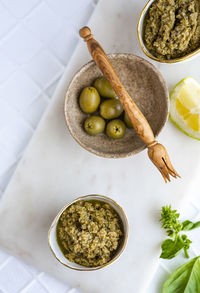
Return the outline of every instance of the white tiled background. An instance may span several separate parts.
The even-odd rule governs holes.
[[[38,123],[51,98],[59,79],[64,71],[78,41],[78,29],[86,23],[99,0],[0,0],[0,195],[3,193]],[[25,264],[0,250],[0,293],[68,293],[74,293],[78,291]],[[184,262],[185,258],[181,256],[172,261],[163,261],[153,279],[147,293],[161,293],[161,285],[169,273]],[[191,201],[184,211],[183,217],[189,216],[193,220],[200,219],[200,201],[197,188],[191,195]],[[200,254],[200,231],[190,232],[190,238],[194,240],[191,251],[191,256]],[[138,293],[131,290],[131,293]]]
[[[90,16],[98,1],[91,0],[0,0],[0,195],[2,195],[22,155],[24,150],[30,139],[45,109],[49,103],[59,79],[62,75],[79,39],[78,32],[79,28],[87,23]],[[26,265],[19,260],[0,250],[0,293],[74,293],[79,291],[52,278],[48,275]]]

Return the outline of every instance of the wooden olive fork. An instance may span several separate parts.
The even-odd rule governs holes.
[[[148,150],[148,155],[151,160],[158,169],[162,175],[166,183],[170,180],[170,175],[175,178],[180,177],[173,167],[170,160],[167,152],[164,146],[156,141],[152,130],[148,122],[142,113],[134,102],[121,82],[114,69],[106,54],[100,44],[94,39],[92,34],[90,28],[86,27],[82,27],[79,32],[80,36],[87,42],[88,49],[93,59],[104,75],[110,83],[117,95],[124,109],[129,117],[134,128],[139,137],[140,137],[147,146]]]

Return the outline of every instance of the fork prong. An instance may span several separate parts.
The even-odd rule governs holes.
[[[170,182],[170,177],[168,172],[168,168],[167,170],[166,166],[164,166],[163,169],[162,169],[165,176],[168,181]]]
[[[168,170],[169,174],[175,178],[180,177],[178,178],[182,178],[180,176],[173,167],[170,160],[168,158],[168,165],[167,163],[165,159],[166,158],[162,158],[164,162],[166,167]]]
[[[180,177],[179,175],[173,167],[168,154],[166,150],[165,157],[163,159],[165,163],[165,165],[166,165],[168,169],[170,174],[174,177],[176,178],[177,177],[181,178]]]
[[[180,177],[176,172],[171,170],[172,169],[168,169],[170,175],[174,177],[175,178],[179,177],[180,179]]]
[[[179,174],[177,173],[173,167],[169,158],[169,156],[164,146],[159,143],[155,142],[155,143],[149,145],[148,148],[148,153],[149,157],[154,164],[159,170],[166,183],[171,181],[170,175],[175,178],[179,177],[180,178]]]
[[[165,182],[166,184],[167,182],[167,180],[162,168],[158,168]]]
[[[175,176],[181,178],[181,176],[177,173],[175,169],[173,167],[173,170],[171,170],[174,174]]]

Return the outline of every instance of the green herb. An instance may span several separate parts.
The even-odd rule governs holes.
[[[173,237],[175,236],[181,231],[182,227],[182,226],[179,220],[178,221],[180,214],[178,214],[176,210],[171,210],[171,206],[164,206],[163,208],[162,206],[161,216],[161,220],[159,220],[163,223],[162,226],[166,231],[168,235],[168,236]]]
[[[189,258],[188,251],[189,247],[192,242],[187,238],[187,235],[183,235],[182,236],[181,231],[188,231],[200,227],[200,222],[198,222],[194,223],[188,220],[181,223],[179,219],[180,214],[175,210],[171,210],[171,206],[164,206],[163,208],[162,206],[161,217],[162,226],[166,231],[167,235],[173,239],[168,239],[163,242],[161,248],[162,248],[162,252],[160,256],[160,258],[167,259],[171,259],[178,255],[183,249],[186,257]]]
[[[200,227],[200,221],[199,221],[195,223],[192,222],[188,220],[187,220],[183,222],[182,225],[182,231],[187,231],[192,230],[196,228]]]
[[[190,244],[193,242],[191,241],[187,238],[187,235],[181,235],[181,238],[184,244],[184,249],[183,247],[186,258],[189,258],[188,251],[189,247],[190,249]]]
[[[168,239],[163,242],[161,248],[162,246],[162,252],[160,256],[160,258],[167,259],[171,259],[173,258],[180,253],[180,251],[184,248],[184,244],[180,237],[176,237],[178,238],[175,240]]]
[[[197,258],[194,258],[177,269],[172,273],[164,284],[162,289],[162,293],[199,293],[200,291],[200,257],[195,257]]]

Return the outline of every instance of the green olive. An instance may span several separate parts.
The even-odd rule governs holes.
[[[133,126],[131,122],[129,117],[128,116],[126,112],[125,111],[124,118],[124,122],[126,123],[127,127],[132,128],[133,128]]]
[[[110,137],[116,139],[123,138],[126,132],[126,127],[124,123],[124,122],[119,119],[117,119],[110,121],[107,125],[106,130],[106,134]]]
[[[116,95],[113,89],[108,80],[104,77],[101,77],[96,79],[93,85],[94,85],[94,86],[98,91],[101,96],[107,98],[115,98],[116,96]]]
[[[99,116],[91,116],[87,118],[84,123],[84,128],[87,133],[91,135],[96,135],[103,132],[105,128],[106,122],[105,124],[105,120]]]
[[[100,103],[100,96],[96,88],[92,87],[87,87],[82,90],[82,91],[79,98],[79,102],[81,110],[86,113],[92,113],[96,111]]]
[[[100,104],[100,114],[103,118],[108,119],[113,119],[118,117],[122,114],[123,110],[122,106],[119,100],[115,99],[110,99],[105,101]]]

